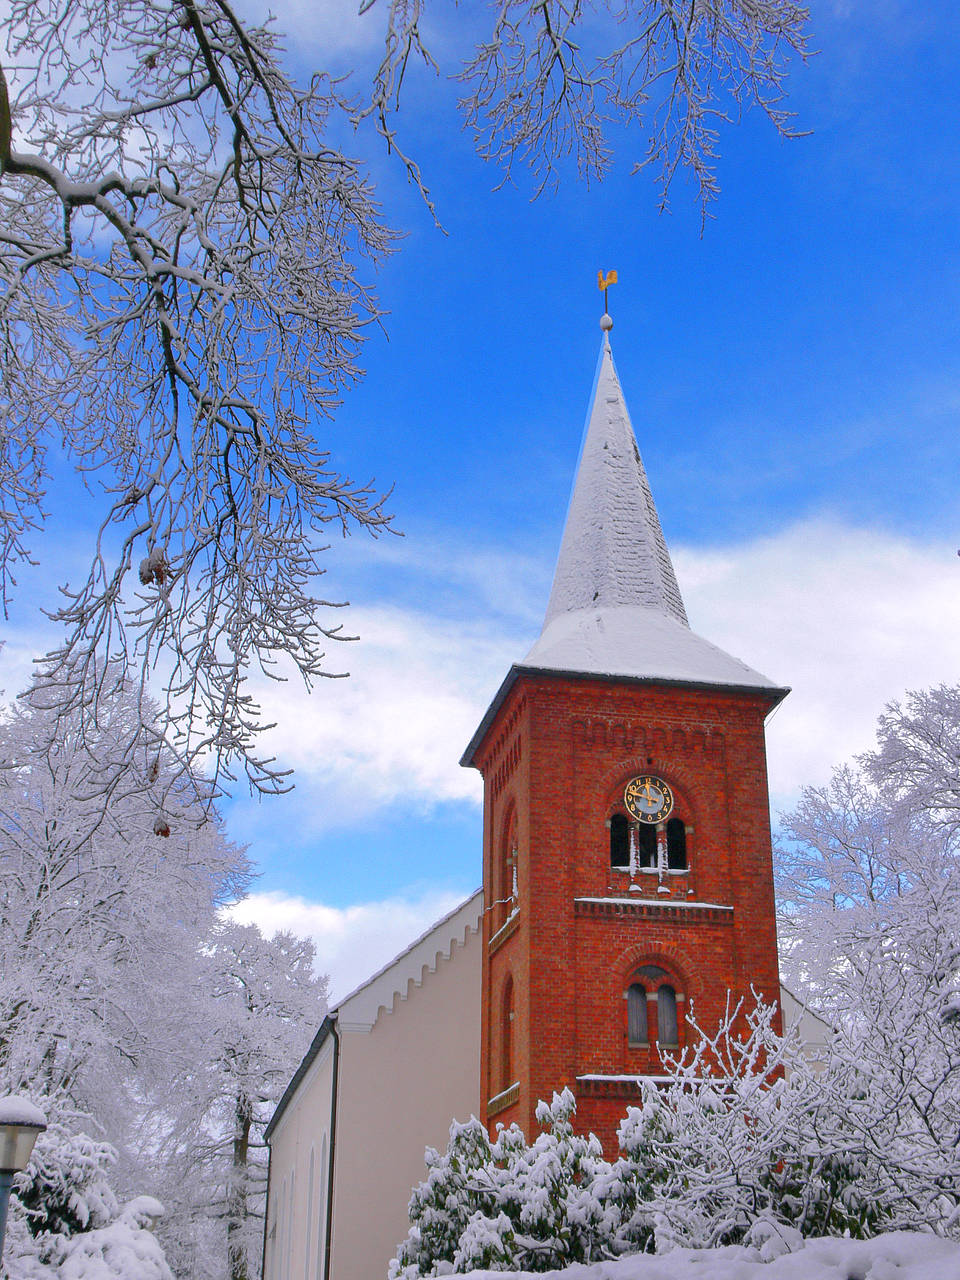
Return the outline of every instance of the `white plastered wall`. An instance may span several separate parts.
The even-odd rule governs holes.
[[[370,1031],[343,1029],[341,1038],[337,1132],[335,1159],[331,1280],[385,1280],[388,1264],[408,1228],[407,1207],[412,1187],[425,1176],[424,1150],[427,1145],[445,1149],[451,1119],[467,1120],[479,1107],[480,999],[480,939],[471,929],[462,942],[453,944],[449,957],[438,956],[434,973],[423,973],[419,984],[411,978],[404,997],[396,996],[391,1011],[381,1010]],[[343,1010],[346,1025],[349,1001]]]
[[[332,1033],[325,1040],[270,1138],[270,1182],[263,1280],[323,1280],[326,1229],[332,1092],[333,1084],[334,1040]]]

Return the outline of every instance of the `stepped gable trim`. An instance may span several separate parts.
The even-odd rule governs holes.
[[[790,692],[790,687],[725,684],[654,677],[646,677],[577,671],[570,671],[513,664],[491,703],[459,762],[462,767],[476,767],[475,758],[497,714],[520,676],[543,679],[590,681],[609,684],[682,688],[714,693],[760,697],[769,702],[769,710],[773,710]]]
[[[264,1138],[268,1141],[294,1097],[298,1088],[329,1037],[342,1031],[371,1031],[382,1008],[391,1013],[395,1006],[395,998],[406,999],[412,985],[419,987],[428,973],[434,973],[441,959],[449,959],[456,945],[464,946],[469,933],[478,931],[482,914],[482,888],[478,890],[439,920],[392,960],[327,1012],[317,1033],[282,1096],[266,1128]]]
[[[364,983],[339,1002],[336,1012],[339,1029],[345,1031],[371,1031],[382,1009],[389,1013],[393,1011],[396,997],[406,1000],[412,987],[421,986],[427,974],[435,972],[439,961],[449,959],[455,945],[463,946],[469,934],[478,931],[482,912],[482,888],[438,921]]]

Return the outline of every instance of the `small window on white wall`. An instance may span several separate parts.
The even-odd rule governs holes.
[[[286,1209],[288,1193],[288,1179],[284,1177],[279,1189],[275,1230],[274,1246],[271,1262],[271,1272],[272,1280],[279,1280],[282,1273],[283,1259],[286,1242]]]
[[[306,1235],[304,1253],[304,1280],[311,1280],[312,1245],[314,1234],[314,1224],[312,1210],[314,1199],[315,1173],[315,1150],[312,1146],[310,1153],[307,1194]]]
[[[322,1139],[319,1169],[316,1218],[317,1228],[316,1261],[315,1280],[323,1280],[326,1243],[328,1170],[327,1165],[327,1138],[326,1133]]]

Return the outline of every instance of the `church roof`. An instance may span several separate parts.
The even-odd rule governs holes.
[[[614,363],[608,334],[613,322],[605,315],[601,324],[605,331],[580,456],[542,632],[521,663],[513,666],[460,762],[468,766],[492,719],[519,673],[545,673],[706,687],[766,694],[775,705],[788,691],[691,630]]]

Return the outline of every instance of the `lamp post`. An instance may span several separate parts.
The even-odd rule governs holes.
[[[46,1119],[43,1112],[28,1099],[14,1095],[0,1097],[0,1260],[2,1256],[9,1197],[14,1174],[25,1169],[38,1136],[46,1127]]]

